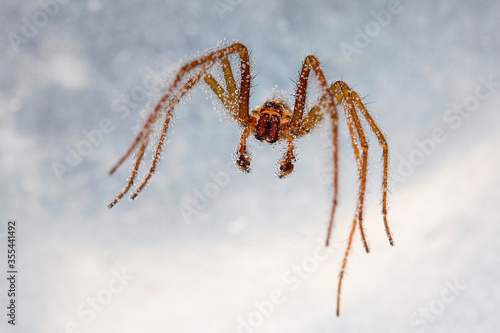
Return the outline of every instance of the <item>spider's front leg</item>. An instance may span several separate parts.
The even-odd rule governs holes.
[[[247,147],[246,143],[249,136],[251,132],[252,123],[249,123],[244,129],[240,139],[240,143],[235,155],[235,162],[242,171],[247,173],[250,172],[250,168],[251,158],[247,151]]]
[[[333,125],[333,142],[334,150],[333,154],[334,174],[334,193],[330,220],[327,233],[326,246],[328,246],[337,204],[338,190],[338,114],[336,108],[336,96],[331,93],[329,84],[327,82],[318,60],[314,55],[308,55],[304,61],[296,87],[295,102],[290,128],[291,133],[296,137],[298,137],[306,134],[316,126],[323,117],[325,108],[329,110],[329,114]],[[311,71],[314,71],[315,77],[319,84],[319,89],[322,97],[319,103],[310,109],[304,118],[304,113],[306,102],[307,92]]]
[[[282,179],[288,175],[293,171],[294,167],[294,163],[296,159],[294,152],[294,137],[290,134],[288,134],[287,137],[287,151],[284,156],[280,163],[280,169],[278,173],[277,172],[278,177]]]
[[[155,123],[164,115],[163,126],[156,144],[156,148],[154,152],[149,170],[142,181],[136,188],[130,198],[134,199],[148,183],[155,171],[161,155],[167,131],[173,115],[174,110],[184,96],[195,87],[198,82],[202,80],[215,63],[222,59],[226,59],[228,55],[233,54],[239,56],[241,77],[238,88],[233,78],[230,96],[232,96],[237,89],[239,92],[238,102],[234,104],[233,111],[243,123],[248,123],[250,118],[248,112],[248,102],[250,94],[250,72],[249,55],[248,51],[244,45],[240,43],[235,43],[228,46],[208,53],[195,59],[181,67],[166,91],[150,114],[145,123],[126,152],[115,165],[111,170],[110,174],[114,173],[117,169],[131,154],[138,147],[137,159],[126,187],[109,205],[110,208],[118,202],[133,185],[147,145]]]
[[[244,97],[249,95],[249,84],[239,89],[236,84],[230,63],[227,57],[223,57],[220,61],[226,88],[225,90],[212,75],[208,74],[204,77],[205,81],[214,92],[228,111],[231,117],[238,122],[243,129],[240,139],[240,143],[235,154],[235,164],[244,172],[250,172],[250,168],[251,158],[247,150],[247,140],[250,135],[255,129],[255,125],[252,121],[253,118],[249,116],[248,112],[249,108],[249,99]],[[250,76],[247,81],[250,82]],[[249,66],[248,60],[247,65]]]

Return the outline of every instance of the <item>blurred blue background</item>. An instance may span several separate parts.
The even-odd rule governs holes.
[[[17,326],[11,327],[2,313],[2,331],[35,332],[272,332],[493,332],[500,323],[497,314],[500,297],[498,260],[500,135],[499,3],[491,1],[334,1],[261,1],[249,0],[185,1],[8,1],[0,3],[1,30],[0,93],[1,116],[0,127],[0,252],[6,254],[7,220],[17,219],[18,275]],[[258,106],[277,92],[293,103],[294,81],[303,59],[311,52],[319,57],[329,81],[343,80],[356,89],[388,138],[391,156],[391,188],[389,218],[396,245],[389,247],[380,214],[381,150],[375,137],[371,136],[370,167],[365,222],[371,253],[366,255],[357,232],[343,285],[341,317],[335,317],[337,280],[355,209],[357,186],[354,158],[344,117],[340,123],[340,199],[329,253],[323,246],[332,198],[331,125],[326,122],[317,131],[297,142],[298,161],[293,174],[283,181],[273,175],[284,150],[250,141],[253,171],[249,176],[236,171],[231,159],[241,131],[201,88],[175,110],[174,130],[170,132],[158,172],[136,201],[123,200],[110,210],[106,206],[125,185],[133,160],[129,159],[113,177],[107,173],[128,147],[150,104],[161,91],[162,84],[180,65],[205,50],[216,47],[221,40],[242,42],[250,49],[254,75],[251,109]],[[7,282],[2,277],[0,299],[5,313]]]

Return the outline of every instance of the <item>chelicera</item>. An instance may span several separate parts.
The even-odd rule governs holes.
[[[284,102],[275,100],[265,102],[262,106],[257,108],[252,111],[250,122],[248,126],[250,132],[255,133],[255,138],[260,141],[264,141],[268,143],[274,143],[280,140],[287,139],[290,135],[291,110],[289,108]],[[281,162],[280,169],[278,176],[282,178],[289,174],[293,169],[293,162],[295,158],[293,155],[293,150],[290,150],[290,157]],[[249,172],[250,158],[246,154],[246,149],[244,150],[240,149],[239,156],[236,161],[237,165],[246,172]]]
[[[328,247],[333,224],[338,195],[338,136],[339,110],[343,112],[350,136],[359,177],[359,188],[357,204],[340,273],[337,292],[337,316],[340,311],[340,297],[343,278],[355,231],[359,229],[366,252],[369,252],[363,225],[363,216],[367,177],[369,147],[364,126],[370,128],[382,149],[383,174],[382,179],[382,215],[387,236],[392,246],[393,242],[387,219],[387,210],[389,149],[385,138],[357,93],[341,80],[329,85],[326,79],[319,61],[314,55],[307,56],[303,62],[296,86],[294,106],[290,108],[285,102],[277,99],[267,101],[252,111],[248,110],[252,76],[248,50],[242,43],[235,43],[204,54],[187,63],[179,70],[128,149],[112,169],[111,174],[136,150],[136,158],[127,185],[108,206],[113,207],[133,186],[156,124],[160,124],[160,131],[149,169],[132,192],[131,199],[135,199],[152,177],[155,171],[162,152],[168,128],[175,109],[183,97],[201,83],[207,84],[228,111],[229,115],[242,129],[239,145],[236,151],[236,164],[244,172],[250,172],[251,158],[247,149],[247,140],[252,134],[258,140],[269,143],[284,142],[287,146],[277,173],[281,179],[293,172],[295,159],[294,141],[310,133],[323,118],[329,118],[333,125],[333,157],[334,175],[333,179],[334,193],[326,240]],[[309,81],[312,77],[318,82],[320,100],[306,111],[306,101]],[[231,55],[239,58],[239,64],[236,69],[239,75],[235,78],[230,60]],[[222,79],[215,79],[210,72],[215,69],[220,71]]]

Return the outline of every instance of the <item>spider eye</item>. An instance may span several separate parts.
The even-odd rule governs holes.
[[[279,109],[281,107],[280,104],[273,101],[269,101],[265,103],[265,107],[268,108]]]

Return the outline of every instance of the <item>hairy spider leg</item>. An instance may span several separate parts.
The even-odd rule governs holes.
[[[351,94],[352,98],[361,112],[372,129],[378,140],[383,152],[383,170],[382,191],[383,195],[382,204],[382,213],[387,236],[391,246],[395,245],[391,234],[387,219],[387,204],[388,182],[388,146],[385,138],[373,119],[368,112],[366,108],[363,104],[359,96],[355,91],[351,90]],[[345,83],[341,82],[340,85],[345,85],[347,89],[351,89]]]
[[[217,81],[213,76],[209,74],[205,75],[204,80],[214,92],[221,101],[226,109],[228,110],[231,117],[239,123],[241,123],[239,116],[239,108],[238,93],[236,85],[232,71],[228,59],[225,57],[221,59],[221,63],[227,88],[227,92]]]
[[[122,191],[108,206],[108,208],[112,208],[117,202],[121,200],[123,196],[127,193],[129,189],[133,186],[134,180],[137,174],[140,165],[142,160],[149,141],[148,136],[149,138],[149,132],[152,130],[150,129],[143,139],[138,155],[127,184],[125,188]]]
[[[311,68],[314,70],[321,85],[326,91],[317,106],[313,107],[310,111],[312,114],[304,119],[305,123],[295,132],[300,134],[309,131],[316,123],[314,118],[319,118],[319,114],[321,105],[326,102],[325,108],[330,111],[334,128],[334,198],[326,242],[328,246],[333,223],[334,215],[337,202],[338,188],[338,131],[337,127],[338,119],[338,115],[335,106],[335,100],[339,102],[343,100],[347,120],[356,157],[361,180],[360,193],[347,250],[344,257],[344,261],[340,276],[338,293],[337,298],[337,314],[339,314],[340,298],[342,280],[350,249],[355,228],[359,221],[360,228],[363,241],[366,251],[369,251],[362,225],[362,215],[365,189],[367,164],[367,152],[368,148],[363,130],[356,114],[355,109],[350,92],[352,90],[341,90],[339,95],[338,90],[339,83],[334,84],[329,87],[323,74],[318,60],[313,56],[308,56],[304,62],[300,76],[299,84],[297,86],[296,101],[291,125],[293,130],[297,123],[301,121],[306,99],[307,87],[307,82]],[[358,145],[358,138],[364,154],[360,155]],[[356,129],[357,133],[353,130]]]
[[[303,115],[306,103],[308,83],[309,77],[311,73],[311,68],[316,74],[316,78],[319,82],[324,96],[326,96],[326,103],[328,104],[333,125],[334,139],[334,197],[333,210],[334,212],[337,200],[338,184],[338,154],[337,149],[338,127],[338,117],[333,97],[330,92],[328,83],[327,82],[318,60],[314,55],[309,55],[304,60],[297,85],[295,95],[295,102],[290,127],[290,132],[296,137],[302,135],[303,131],[302,123],[303,121]],[[291,156],[293,156],[293,140],[289,140],[287,154],[286,158],[284,162],[291,164],[292,162]],[[305,118],[308,123],[317,116],[314,114]],[[313,108],[315,112],[319,110]]]
[[[357,215],[354,220],[349,239],[348,244],[344,257],[339,279],[337,302],[337,315],[339,317],[341,288],[348,257],[352,243],[355,228],[359,220],[360,229],[363,237],[363,233],[362,220],[364,195],[366,186],[367,160],[368,146],[361,123],[357,114],[355,104],[363,115],[377,137],[383,150],[384,167],[383,176],[383,190],[382,213],[387,234],[390,244],[393,245],[393,241],[390,232],[387,221],[387,209],[386,202],[388,163],[388,147],[384,137],[372,118],[367,111],[358,94],[342,81],[339,81],[332,85],[332,93],[338,92],[344,96],[346,115],[347,121],[349,125],[357,162],[360,175],[360,190],[357,207]],[[353,121],[359,137],[361,147],[363,152],[362,157],[359,156],[359,150],[354,140],[352,125]],[[368,253],[368,248],[365,243],[365,248]]]
[[[388,183],[388,145],[384,136],[367,110],[356,91],[352,90],[345,82],[337,81],[332,85],[331,89],[333,94],[337,94],[335,99],[339,100],[339,95],[341,101],[343,95],[349,93],[350,95],[350,100],[354,102],[357,108],[362,114],[376,136],[383,151],[383,168],[382,191],[382,213],[387,236],[391,246],[394,245],[393,239],[390,230],[387,219],[387,205]],[[358,118],[356,113],[356,118]],[[352,130],[351,135],[352,137]]]
[[[311,108],[311,109],[302,121],[299,134],[300,136],[308,134],[323,118],[324,114],[323,110],[327,107],[326,102],[327,96],[325,93],[321,98],[317,104]],[[330,241],[334,218],[336,203],[337,205],[336,194],[335,192],[334,198],[334,202],[333,204],[327,231],[326,246],[329,246],[329,242]],[[357,157],[359,154],[359,150],[356,144],[356,135],[351,121],[347,121],[349,128],[355,154]],[[333,89],[334,86],[333,83],[330,89],[335,99],[336,105],[341,104],[344,98],[342,94],[337,92]],[[334,127],[334,144],[336,141],[336,137],[337,133]],[[336,183],[338,181],[333,181]]]
[[[322,108],[319,102],[317,105],[313,106],[303,119],[298,132],[296,133],[297,137],[302,136],[307,134],[317,126],[323,118],[323,112]]]
[[[347,261],[351,247],[352,243],[352,240],[356,229],[357,223],[357,218],[355,217],[351,228],[348,245],[343,259],[342,265],[339,276],[339,280],[337,294],[337,308],[336,312],[337,318],[340,314],[340,299],[342,283],[344,274],[346,267]]]
[[[344,108],[347,122],[349,127],[353,148],[354,149],[360,184],[355,216],[353,222],[352,229],[349,238],[347,248],[344,254],[343,262],[339,276],[337,296],[337,316],[339,316],[340,312],[341,287],[351,246],[352,246],[353,238],[355,229],[358,224],[360,229],[366,252],[368,253],[369,249],[362,224],[362,217],[366,182],[367,160],[368,147],[365,136],[354,106],[351,96],[350,91],[342,91]],[[360,149],[362,153],[360,157]]]
[[[162,147],[166,133],[172,114],[172,110],[179,101],[189,90],[196,82],[191,77],[180,92],[180,96],[171,97],[169,105],[165,108],[166,114],[166,119],[164,125],[149,172],[139,187],[134,192],[131,197],[132,201],[144,187],[152,176],[155,170],[157,162],[160,156]],[[135,165],[133,169],[127,186],[108,207],[110,208],[119,201],[132,185],[136,177],[139,166],[144,157],[144,151],[149,140],[149,136],[151,133],[153,128],[151,125],[143,138],[143,144],[140,149]],[[207,67],[213,65],[210,63],[204,64],[199,72],[203,71]],[[154,124],[160,117],[156,117],[152,122]]]
[[[150,129],[152,125],[158,118],[159,113],[164,109],[167,114],[164,125],[151,167],[146,177],[142,183],[131,197],[131,200],[135,198],[148,182],[155,170],[157,162],[160,156],[163,143],[174,108],[183,96],[196,84],[203,74],[207,72],[212,65],[219,59],[230,54],[238,53],[241,60],[241,69],[242,75],[240,85],[239,115],[241,119],[249,120],[248,105],[250,93],[250,70],[249,55],[245,46],[240,43],[235,43],[227,47],[212,52],[183,66],[177,74],[173,82],[170,86],[148,118],[141,130],[134,140],[132,144],[118,162],[111,170],[110,174],[114,173],[141,141],[145,136],[149,136],[151,133]],[[194,76],[197,79],[190,78],[183,88],[172,97],[182,79],[193,69],[202,65],[202,69]],[[138,160],[135,164],[140,164],[143,154],[138,154]]]
[[[284,155],[281,161],[280,162],[280,169],[278,173],[277,174],[280,179],[284,178],[285,177],[293,171],[294,167],[294,163],[296,159],[294,153],[294,147],[295,149],[294,142],[293,143],[294,138],[289,132],[287,135],[287,150]]]
[[[343,91],[350,91],[351,99],[355,103],[357,107],[361,112],[370,126],[376,136],[383,151],[383,169],[382,192],[383,196],[382,203],[382,213],[387,236],[391,245],[393,245],[393,239],[388,225],[387,216],[387,205],[388,183],[388,146],[385,138],[373,119],[362,102],[357,92],[353,90],[343,81],[338,81],[331,85],[331,93],[334,94],[336,102],[341,103],[343,99]],[[323,115],[320,111],[324,108],[325,96],[323,96],[317,105],[312,108],[309,114],[313,116],[310,120],[305,120],[302,126],[303,128],[301,135],[303,134],[307,134],[322,119]],[[327,236],[327,245],[333,225],[330,222]],[[351,138],[354,139],[353,130],[350,129]],[[353,146],[356,154],[357,147]],[[350,125],[349,120],[347,125]]]
[[[334,150],[333,154],[334,174],[334,193],[333,197],[332,208],[329,225],[329,230],[331,230],[332,226],[338,199],[338,115],[335,104],[335,94],[332,93],[322,70],[318,59],[313,55],[308,55],[304,61],[297,86],[295,104],[291,124],[291,132],[300,135],[306,131],[310,130],[315,124],[314,119],[320,115],[320,104],[325,103],[324,109],[329,111],[333,126],[333,142]],[[322,101],[310,110],[309,118],[306,116],[304,126],[302,122],[306,99],[308,79],[312,68],[316,74],[316,77],[320,84],[323,91]],[[329,236],[327,236],[326,243],[327,247],[329,244]]]
[[[350,95],[345,96],[338,89],[336,84],[331,84],[330,91],[338,105],[339,104],[343,103],[347,122],[356,159],[359,173],[361,173],[361,168],[362,160],[360,156],[359,139],[358,140],[359,135],[355,129],[355,123],[353,120],[352,112],[356,110],[351,102],[350,106],[346,101],[350,99]],[[323,117],[322,109],[326,107],[325,103],[326,99],[326,95],[320,99],[317,105],[313,106],[308,114],[303,120],[301,133],[307,134]],[[339,278],[337,298],[337,316],[340,314],[340,298],[342,282],[347,262],[347,258],[349,254],[355,230],[358,222],[359,206],[359,201],[358,203],[356,213],[353,223],[348,243],[348,247],[344,255],[344,259]],[[333,211],[332,209],[327,235],[327,247],[329,241],[333,223]],[[363,230],[361,235],[364,235]]]
[[[369,253],[369,249],[364,232],[363,223],[363,212],[367,178],[368,149],[369,148],[363,128],[356,113],[356,109],[353,103],[350,90],[342,89],[342,94],[344,98],[346,118],[348,119],[348,123],[353,123],[357,132],[357,136],[361,150],[361,157],[359,153],[359,149],[355,148],[356,157],[356,161],[358,168],[358,173],[360,184],[356,213],[360,229],[366,252]],[[353,145],[354,147],[354,140]]]
[[[141,140],[144,135],[157,117],[159,112],[164,108],[165,103],[169,99],[183,77],[194,68],[206,62],[212,62],[220,58],[233,53],[238,53],[241,59],[242,75],[240,93],[240,106],[239,113],[241,118],[245,119],[249,119],[248,109],[250,90],[250,74],[249,55],[245,46],[240,43],[235,43],[227,47],[212,52],[183,66],[177,74],[173,82],[169,87],[153,111],[148,118],[145,124],[125,153],[111,170],[110,174],[114,173],[117,169],[131,153]],[[247,106],[245,111],[245,105]]]
[[[164,142],[170,121],[172,117],[173,111],[175,107],[186,93],[198,82],[200,78],[208,68],[212,66],[212,63],[208,62],[203,64],[201,68],[196,75],[193,75],[186,83],[178,96],[173,97],[169,104],[168,108],[165,109],[166,113],[166,117],[157,146],[155,152],[154,157],[152,161],[150,169],[142,183],[138,187],[131,196],[132,200],[136,198],[137,196],[142,190],[146,185],[154,173],[156,169],[157,164],[160,158],[163,147]]]
[[[228,109],[231,115],[236,119],[239,124],[245,119],[242,119],[237,112],[236,106],[238,106],[238,93],[236,84],[232,70],[228,58],[224,56],[221,61],[222,68],[228,91],[230,104]]]
[[[203,78],[228,110],[232,118],[234,119],[244,128],[240,138],[240,144],[236,151],[236,157],[235,159],[236,163],[241,170],[248,173],[250,170],[251,159],[247,152],[247,147],[246,142],[251,132],[255,126],[251,123],[250,119],[241,118],[237,108],[239,104],[238,93],[233,73],[228,59],[225,57],[221,59],[221,64],[226,84],[227,91],[214,79],[212,75],[208,74]]]
[[[344,108],[353,143],[358,170],[358,174],[360,182],[360,187],[356,213],[353,223],[342,265],[339,278],[337,298],[337,317],[340,313],[341,288],[349,254],[352,245],[355,229],[358,221],[363,240],[365,239],[362,223],[364,197],[366,186],[366,182],[368,145],[364,133],[363,128],[357,115],[353,100],[352,91],[343,83],[336,82],[332,87],[332,91],[340,91],[344,97]],[[356,128],[359,143],[357,142],[353,127]],[[360,157],[358,145],[361,146],[362,154]],[[365,248],[368,253],[369,249],[365,242]]]
[[[298,136],[306,135],[307,134],[318,125],[323,118],[324,114],[324,109],[327,107],[326,102],[327,95],[323,95],[320,99],[318,103],[312,107],[308,113],[304,117],[300,126],[300,130]],[[342,93],[335,93],[333,89],[333,83],[330,89],[334,96],[334,100],[337,105],[341,103],[343,99]]]
[[[244,129],[241,135],[240,139],[240,143],[238,148],[235,154],[235,161],[238,167],[244,172],[249,173],[250,169],[251,158],[247,151],[247,147],[246,143],[249,136],[252,131],[253,124],[249,123]]]

